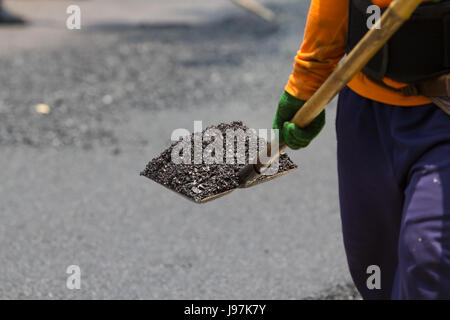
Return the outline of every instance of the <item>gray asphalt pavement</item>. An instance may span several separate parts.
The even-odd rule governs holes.
[[[139,175],[145,164],[169,145],[171,132],[178,127],[193,130],[193,120],[202,120],[205,126],[239,119],[252,128],[269,128],[278,98],[291,71],[294,56],[300,44],[307,11],[307,1],[284,0],[263,1],[277,13],[280,25],[277,29],[268,25],[227,1],[167,1],[163,6],[156,1],[131,0],[126,2],[98,0],[76,2],[86,18],[80,31],[65,30],[65,8],[74,1],[17,1],[5,3],[32,21],[31,26],[0,28],[0,218],[0,298],[63,299],[116,299],[261,299],[352,298],[356,296],[349,277],[340,231],[336,166],[335,101],[328,107],[326,128],[307,150],[288,153],[299,166],[296,172],[251,189],[239,190],[225,197],[203,205],[192,203]],[[69,290],[66,286],[68,265],[79,265],[82,273],[80,290]],[[47,116],[37,113],[34,106],[45,102],[52,110]]]

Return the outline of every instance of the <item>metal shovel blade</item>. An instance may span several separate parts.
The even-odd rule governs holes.
[[[194,199],[184,195],[182,196],[186,198],[197,203],[205,203],[227,195],[233,191],[237,189],[244,188],[248,188],[267,182],[296,170],[298,167],[296,164],[295,167],[286,170],[280,171],[275,174],[271,175],[266,175],[268,176],[263,175],[252,181],[241,185],[241,186],[213,195],[208,196],[200,199]]]
[[[265,175],[261,176],[254,180],[246,183],[234,188],[212,195],[207,196],[202,198],[197,198],[189,197],[169,187],[157,182],[159,184],[163,186],[167,189],[172,191],[186,199],[200,204],[212,201],[221,197],[227,195],[237,189],[243,188],[247,188],[255,186],[272,180],[276,178],[280,177],[297,169],[298,167],[296,164],[295,167],[277,172],[276,174],[270,175],[265,176]]]

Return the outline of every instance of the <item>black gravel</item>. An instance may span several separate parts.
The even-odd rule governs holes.
[[[238,172],[246,164],[238,164],[237,147],[237,139],[234,140],[234,160],[235,164],[226,164],[226,154],[224,151],[223,160],[223,164],[206,164],[204,160],[201,164],[173,164],[171,156],[173,150],[182,141],[173,143],[169,148],[163,151],[161,155],[149,162],[146,167],[140,174],[149,178],[195,201],[200,201],[211,196],[233,189],[239,186]],[[204,137],[207,130],[212,128],[219,129],[223,135],[223,146],[225,151],[227,141],[225,133],[227,129],[238,130],[245,130],[250,129],[238,120],[229,124],[222,123],[217,126],[211,126],[202,131]],[[281,154],[279,162],[279,168],[278,172],[281,172],[297,168],[297,167],[289,158],[286,154]],[[249,157],[249,139],[247,139],[245,146],[245,163],[248,164],[251,157]],[[194,139],[200,136],[193,133],[191,135],[191,151],[194,147]],[[260,145],[265,145],[266,141],[260,137]],[[203,141],[203,148],[206,148],[210,142]],[[264,180],[271,176],[262,176],[257,179]],[[192,151],[191,159],[193,163],[194,156]]]

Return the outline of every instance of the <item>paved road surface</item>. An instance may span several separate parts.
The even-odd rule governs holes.
[[[191,203],[139,175],[147,162],[167,147],[172,129],[183,127],[192,130],[194,120],[202,120],[205,126],[238,119],[255,128],[270,127],[275,105],[291,70],[292,59],[300,42],[307,9],[307,1],[264,1],[277,13],[280,23],[279,29],[269,26],[226,1],[191,0],[155,1],[134,0],[126,2],[100,0],[80,1],[83,25],[80,31],[65,30],[65,8],[74,1],[5,1],[9,7],[29,18],[33,22],[29,27],[0,28],[0,219],[0,298],[31,298],[250,299],[298,299],[312,296],[326,297],[328,291],[336,298],[352,295],[342,243],[338,209],[334,127],[335,103],[329,105],[326,129],[308,150],[289,153],[300,166],[296,172],[269,183],[247,190],[239,190],[226,197],[204,205]],[[81,291],[66,289],[66,268],[74,263],[82,269]],[[49,115],[40,115],[33,108],[40,102],[52,107]]]

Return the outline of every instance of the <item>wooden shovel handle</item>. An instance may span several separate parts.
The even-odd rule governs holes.
[[[416,8],[421,4],[422,0],[394,0],[382,16],[380,20],[380,29],[373,28],[366,34],[342,62],[315,93],[294,116],[291,121],[302,128],[310,124],[313,119],[317,117],[326,106],[339,92],[370,60],[378,51],[404,23],[409,19]]]
[[[259,3],[254,0],[232,0],[230,1],[242,7],[263,19],[264,20],[270,23],[271,23],[275,22],[275,13],[263,5]]]

